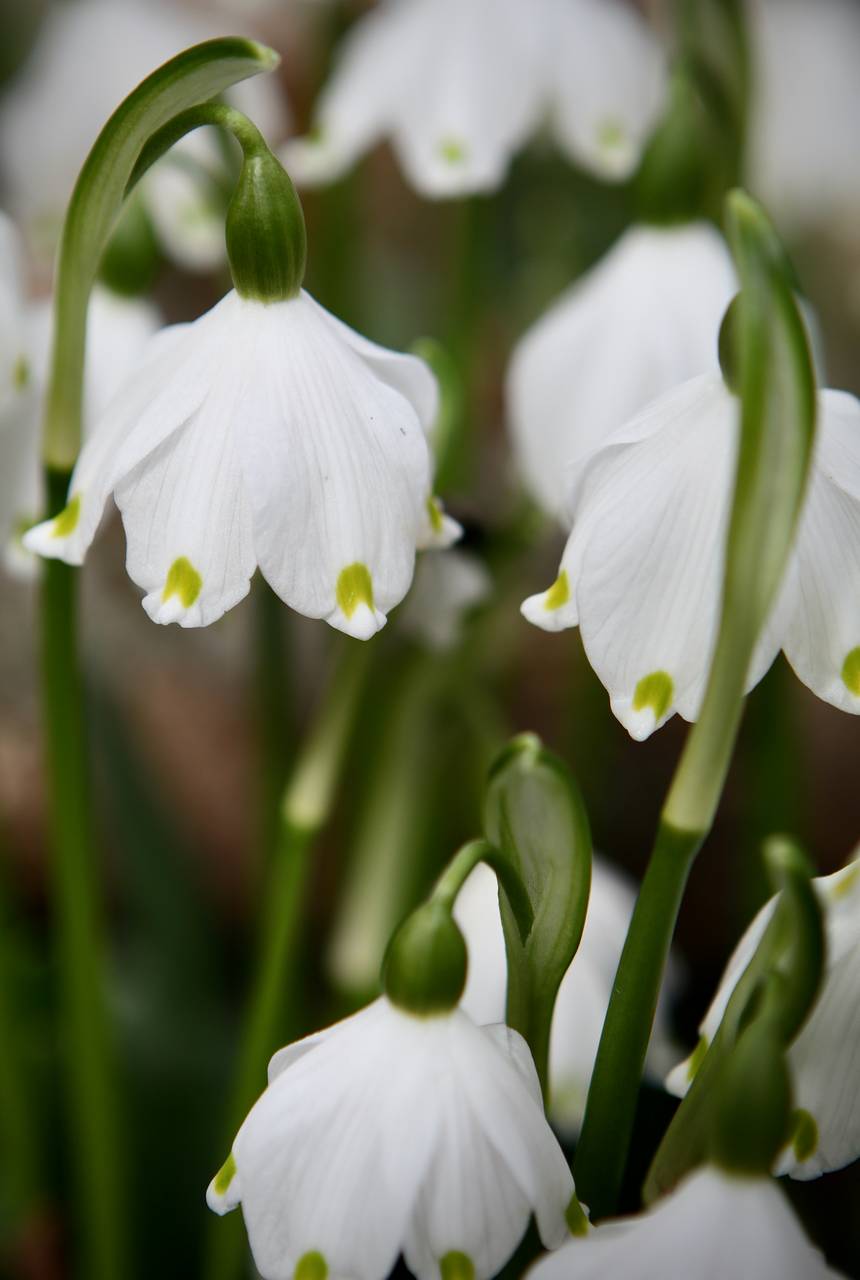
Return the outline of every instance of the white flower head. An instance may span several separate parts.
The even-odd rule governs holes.
[[[481,1280],[496,1274],[512,1254],[534,1212],[544,1245],[556,1248],[567,1236],[565,1214],[574,1184],[560,1148],[544,1118],[537,1076],[524,1040],[506,1027],[478,1027],[460,1010],[423,1018],[404,1012],[383,997],[354,1016],[277,1053],[269,1066],[269,1085],[239,1130],[229,1160],[206,1193],[210,1207],[221,1214],[241,1203],[255,1262],[264,1280],[322,1275],[353,1280],[378,1280],[389,1273],[400,1253],[419,1280],[438,1280],[439,1274],[472,1274]]]
[[[860,1157],[860,1101],[856,1087],[860,1063],[860,1012],[856,996],[860,979],[860,858],[835,873],[813,881],[822,908],[826,932],[826,968],[821,992],[810,1016],[788,1053],[795,1108],[791,1139],[778,1158],[775,1171],[804,1181],[841,1168]],[[677,1066],[666,1079],[667,1089],[681,1097],[687,1091],[704,1051],[716,1034],[734,988],[753,955],[772,916],[777,899],[772,899],[757,915],[732,954],[717,992],[700,1027],[700,1046],[693,1058]]]
[[[126,528],[128,573],[145,592],[144,607],[155,622],[209,625],[244,597],[257,565],[279,596],[296,610],[365,640],[376,632],[410,586],[416,545],[429,535],[430,457],[424,432],[436,413],[436,381],[422,361],[377,347],[338,322],[306,294],[264,305],[233,292],[191,325],[172,326],[154,337],[139,370],[114,397],[73,471],[66,511],[28,533],[25,544],[41,554],[80,564],[97,530],[108,496],[114,495]]]
[[[693,1277],[697,1280],[724,1280],[727,1276],[752,1277],[759,1280],[836,1280],[838,1273],[830,1269],[821,1253],[809,1242],[783,1194],[771,1179],[732,1176],[708,1165],[691,1175],[673,1192],[640,1216],[611,1221],[538,1262],[527,1274],[533,1280],[601,1280],[612,1275],[624,1280],[664,1280],[669,1277]]]
[[[545,510],[563,520],[567,519],[571,462],[599,445],[653,399],[695,375],[718,369],[717,336],[723,315],[738,287],[726,241],[706,222],[667,227],[637,226],[627,231],[599,263],[567,290],[522,338],[514,353],[507,377],[508,415],[519,466],[530,493]]]
[[[148,73],[185,48],[217,35],[236,35],[235,23],[157,0],[77,0],[73,5],[51,4],[31,54],[5,94],[0,119],[0,162],[13,210],[33,245],[48,261],[53,257],[62,219],[78,173],[106,118]],[[224,163],[217,139],[206,129],[186,138],[143,178],[139,192],[160,233],[162,245],[189,269],[211,269],[224,261],[223,210],[216,210],[211,198],[213,174],[223,179]],[[228,96],[235,105],[247,111],[264,132],[280,135],[286,130],[286,108],[272,79],[261,75],[232,88]],[[177,173],[177,157],[181,157],[182,171]]]
[[[612,709],[634,738],[642,740],[677,711],[687,720],[696,720],[705,688],[719,620],[726,543],[739,435],[739,403],[716,373],[692,379],[658,399],[573,468],[571,494],[575,517],[556,581],[549,590],[525,600],[521,610],[529,621],[549,631],[579,625],[590,663],[609,692]],[[809,490],[785,581],[752,660],[745,687],[753,688],[782,647],[797,674],[818,696],[846,710],[860,713],[860,480],[860,402],[845,393],[826,391],[819,393],[817,441]]]
[[[600,858],[594,858],[586,922],[579,948],[559,988],[552,1024],[549,1055],[550,1113],[555,1124],[565,1133],[575,1133],[580,1126],[601,1032],[635,900],[634,888],[620,872]],[[466,939],[470,961],[462,1008],[478,1022],[503,1020],[506,1002],[507,966],[495,875],[481,864],[475,868],[459,895],[453,913]],[[671,976],[659,1005],[646,1066],[652,1076],[659,1077],[674,1048],[667,1024],[666,993],[672,985]]]
[[[665,73],[662,51],[643,20],[619,0],[452,0],[384,0],[350,32],[332,78],[321,94],[312,134],[286,144],[284,161],[297,183],[333,181],[382,138],[389,138],[411,184],[429,197],[449,197],[498,188],[515,153],[549,119],[562,146],[579,162],[605,177],[624,177],[631,171],[663,102]]]

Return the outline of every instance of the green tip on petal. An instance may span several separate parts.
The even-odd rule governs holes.
[[[838,901],[849,896],[854,890],[860,877],[860,860],[844,868],[830,890],[831,900]]]
[[[79,494],[74,496],[65,508],[54,519],[52,527],[52,536],[59,539],[69,537],[74,531],[79,521],[81,506],[81,496]]]
[[[14,364],[12,370],[12,380],[13,386],[16,391],[21,391],[25,389],[29,383],[31,374],[29,362],[24,355],[19,355]]]
[[[796,1159],[801,1162],[808,1160],[818,1148],[819,1137],[818,1126],[813,1116],[807,1111],[803,1109],[797,1109],[792,1113],[790,1121],[790,1140]]]
[[[317,1251],[312,1251],[304,1254],[298,1261],[294,1271],[294,1280],[326,1280],[328,1273],[328,1265],[323,1255]]]
[[[202,577],[186,557],[180,557],[173,562],[168,573],[161,598],[165,602],[176,594],[184,608],[189,608],[197,600],[202,588]]]
[[[374,605],[373,588],[371,575],[366,565],[360,562],[356,562],[341,571],[337,580],[336,591],[337,604],[347,618],[351,618],[359,606],[363,604],[373,611]]]
[[[221,1196],[225,1195],[231,1184],[236,1174],[237,1170],[235,1158],[232,1151],[218,1172],[213,1180],[213,1188],[217,1195]]]
[[[554,583],[547,591],[544,598],[544,610],[549,611],[554,611],[560,608],[570,600],[570,591],[568,575],[566,570],[562,570]]]
[[[427,511],[433,533],[437,535],[441,534],[444,526],[441,505],[439,501],[436,497],[431,495],[427,500]]]
[[[590,1227],[587,1215],[574,1192],[565,1212],[565,1218],[570,1232],[573,1236],[582,1237],[588,1234]]]
[[[621,123],[614,119],[606,119],[598,126],[597,137],[600,148],[607,151],[614,151],[623,145],[626,139],[625,131]]]
[[[475,1274],[475,1267],[470,1257],[461,1251],[450,1251],[440,1259],[439,1265],[442,1280],[474,1280]]]
[[[707,1037],[702,1035],[688,1061],[687,1068],[687,1077],[688,1081],[692,1081],[698,1072],[707,1053],[709,1046]]]
[[[674,690],[673,680],[666,672],[658,671],[646,676],[639,681],[635,690],[632,704],[634,711],[641,711],[650,708],[654,715],[655,721],[659,722],[668,711],[672,703]]]
[[[846,657],[842,669],[842,680],[849,692],[856,697],[860,697],[860,647],[855,647]]]
[[[440,140],[438,148],[440,156],[448,163],[454,165],[462,163],[466,159],[467,153],[467,149],[464,143],[460,140],[453,137]]]

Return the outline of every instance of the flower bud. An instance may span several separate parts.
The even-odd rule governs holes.
[[[301,204],[288,174],[263,142],[255,146],[244,148],[242,170],[228,209],[226,223],[227,252],[235,288],[241,296],[264,303],[283,301],[296,297],[300,291],[306,268],[306,232]]]
[[[447,906],[430,900],[413,912],[397,930],[390,941],[383,964],[383,985],[389,1000],[398,1007],[419,1016],[424,1016],[447,1012],[456,1007],[465,987],[468,959],[465,941]]]

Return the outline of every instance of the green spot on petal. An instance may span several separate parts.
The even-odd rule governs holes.
[[[562,570],[554,583],[545,594],[543,607],[547,611],[554,611],[560,608],[568,602],[570,598],[569,580],[566,570]]]
[[[588,1219],[575,1193],[574,1192],[565,1212],[565,1217],[570,1233],[574,1236],[581,1237],[588,1234],[590,1226]]]
[[[707,1037],[702,1035],[689,1059],[687,1067],[687,1077],[689,1081],[693,1080],[701,1066],[704,1059],[707,1054],[709,1046]]]
[[[438,499],[431,495],[427,500],[427,511],[433,533],[437,535],[441,534],[443,530],[443,516],[441,506]]]
[[[76,494],[68,504],[55,518],[52,525],[52,536],[56,538],[65,538],[70,536],[74,531],[79,521],[81,505],[81,494]]]
[[[19,355],[14,363],[12,371],[12,379],[13,385],[16,391],[23,391],[29,383],[31,375],[29,362],[24,355]]]
[[[341,571],[337,581],[336,590],[337,604],[347,618],[351,617],[362,603],[372,610],[374,606],[372,578],[366,565],[360,562],[356,562]]]
[[[837,901],[850,895],[856,886],[860,875],[860,860],[845,868],[833,885],[830,894],[832,900]]]
[[[231,1152],[213,1180],[213,1188],[217,1195],[222,1196],[227,1192],[237,1172],[235,1157]]]
[[[202,588],[202,577],[186,557],[181,557],[173,562],[168,573],[161,598],[165,602],[176,594],[179,598],[184,608],[188,608],[196,601]]]
[[[439,153],[443,160],[452,165],[460,164],[466,159],[467,149],[464,143],[460,140],[456,138],[450,137],[440,141],[438,147]]]
[[[790,1120],[790,1140],[796,1159],[801,1162],[808,1160],[815,1152],[818,1146],[819,1139],[818,1126],[813,1116],[807,1111],[803,1109],[797,1109],[792,1114]]]
[[[860,647],[856,647],[846,656],[841,673],[843,682],[849,691],[856,697],[860,697]]]
[[[475,1274],[474,1264],[469,1256],[459,1251],[450,1251],[440,1259],[439,1265],[442,1280],[474,1280]]]
[[[599,146],[605,150],[615,150],[622,146],[626,140],[625,130],[619,121],[612,119],[606,119],[599,126],[597,135]]]
[[[328,1273],[328,1265],[323,1255],[317,1251],[311,1251],[303,1255],[297,1262],[294,1273],[294,1280],[326,1280]]]
[[[665,716],[672,703],[674,688],[672,679],[666,672],[658,671],[650,674],[639,681],[635,689],[632,706],[635,711],[641,711],[650,708],[658,722]]]

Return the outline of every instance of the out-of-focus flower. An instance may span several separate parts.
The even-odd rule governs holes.
[[[236,34],[233,24],[154,0],[78,0],[73,4],[55,3],[48,13],[31,56],[3,96],[0,112],[0,165],[13,212],[35,249],[48,259],[52,257],[68,200],[78,173],[103,124],[122,99],[154,68],[190,45],[217,35]],[[211,269],[224,261],[223,200],[216,197],[225,179],[224,153],[209,129],[189,135],[146,175],[139,190],[165,249],[190,269]],[[256,77],[233,88],[229,98],[254,119],[264,133],[279,136],[287,129],[286,108],[271,77]]]
[[[723,315],[738,286],[730,255],[721,235],[707,223],[663,227],[639,226],[630,229],[598,264],[572,286],[524,336],[515,350],[507,378],[508,414],[519,464],[530,493],[547,512],[566,519],[571,461],[599,445],[653,399],[695,375],[717,370],[717,335]]]
[[[574,521],[555,584],[525,601],[521,609],[530,622],[550,631],[579,625],[588,659],[609,693],[613,711],[635,739],[644,739],[677,711],[687,720],[696,719],[704,692],[719,619],[725,549],[739,431],[738,402],[718,374],[704,374],[662,396],[573,468],[571,498]],[[826,391],[819,393],[817,440],[810,485],[785,583],[750,666],[746,688],[755,686],[782,647],[797,674],[819,697],[847,711],[860,712],[860,620],[855,603],[860,596],[860,402],[844,392]]]
[[[113,493],[122,513],[128,543],[127,572],[146,593],[143,604],[153,621],[199,627],[213,622],[245,596],[257,565],[279,596],[293,608],[365,640],[374,634],[410,587],[416,546],[446,544],[452,535],[431,495],[430,455],[424,432],[436,414],[436,381],[423,361],[376,346],[337,321],[304,292],[283,302],[259,303],[232,291],[195,323],[166,328],[151,341],[141,367],[115,398],[83,450],[71,480],[68,506],[59,516],[28,532],[24,544],[43,555],[81,563],[98,527],[107,498]]]
[[[241,1203],[256,1265],[265,1280],[331,1276],[375,1280],[390,1273],[400,1252],[419,1280],[473,1276],[481,1280],[496,1274],[514,1251],[533,1211],[545,1246],[556,1247],[567,1237],[565,1215],[574,1184],[562,1153],[544,1117],[537,1074],[524,1040],[505,1026],[478,1027],[459,1009],[424,1017],[402,1011],[384,997],[352,1017],[277,1053],[269,1066],[269,1086],[240,1128],[227,1162],[208,1188],[208,1205],[220,1214]]]
[[[572,1240],[555,1254],[541,1260],[527,1273],[531,1280],[599,1280],[612,1275],[629,1280],[663,1280],[667,1277],[694,1277],[698,1280],[724,1280],[728,1276],[755,1276],[757,1280],[834,1280],[839,1274],[829,1268],[820,1252],[810,1243],[782,1193],[771,1179],[735,1176],[708,1165],[687,1178],[678,1189],[642,1215],[608,1222],[581,1239]]]
[[[851,0],[820,0],[812,6],[804,0],[755,0],[750,5],[754,67],[748,173],[749,186],[767,203],[777,220],[787,225],[818,222],[834,217],[856,221],[860,207],[860,150],[857,146],[857,121],[860,116],[860,77],[856,74],[860,55],[860,8]]]
[[[553,1018],[549,1053],[550,1113],[553,1120],[565,1132],[575,1132],[580,1125],[606,1011],[635,900],[635,892],[625,876],[598,857],[593,862],[591,890],[585,927],[578,951],[561,984]],[[507,970],[496,878],[488,868],[479,864],[459,894],[454,914],[467,942],[470,961],[462,1008],[478,1022],[503,1020],[506,1002]],[[667,1029],[665,1003],[660,1002],[647,1064],[651,1076],[660,1077],[674,1046]]]
[[[779,1157],[775,1172],[806,1180],[843,1167],[860,1157],[860,1100],[856,1086],[860,1067],[860,1007],[856,998],[860,977],[860,859],[856,859],[837,872],[814,881],[826,925],[826,969],[822,989],[813,1011],[788,1053],[795,1104],[791,1139]],[[734,988],[753,955],[772,916],[777,899],[772,899],[756,916],[733,953],[716,994],[700,1027],[700,1044],[695,1055],[674,1069],[667,1078],[667,1089],[681,1097],[687,1091],[705,1052],[716,1034]]]
[[[470,553],[456,550],[445,556],[423,555],[418,559],[413,586],[398,618],[401,627],[429,648],[444,651],[454,648],[459,640],[465,614],[488,598],[492,589],[492,580],[483,562]]]
[[[381,139],[390,139],[409,180],[422,195],[447,198],[498,187],[513,156],[547,119],[560,145],[579,163],[603,177],[622,178],[631,173],[663,103],[665,70],[662,49],[641,17],[620,0],[444,0],[384,0],[350,32],[331,80],[320,97],[311,134],[287,144],[283,160],[298,184],[332,182]]]

